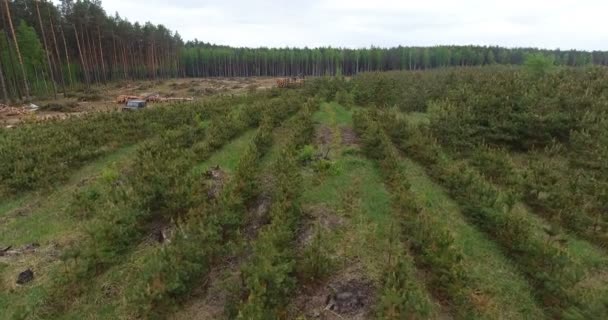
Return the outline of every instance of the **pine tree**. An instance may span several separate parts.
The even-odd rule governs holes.
[[[30,91],[24,65],[15,31],[12,21],[8,0],[3,0],[5,6],[6,12],[6,16],[9,24],[13,39],[22,75],[25,92],[25,96],[28,101],[30,98]]]
[[[53,90],[54,98],[57,99],[57,91],[53,74],[54,74],[53,68],[51,62],[51,54],[48,48],[45,32],[40,13],[39,5],[39,1],[37,0],[33,2],[35,2],[36,11],[39,23],[41,35],[43,40],[44,47],[46,59],[47,61],[48,71],[51,78],[51,82]]]
[[[3,70],[2,64],[0,61],[0,84],[2,88],[3,98],[4,103],[7,104],[8,104],[9,98],[5,81],[4,71]]]

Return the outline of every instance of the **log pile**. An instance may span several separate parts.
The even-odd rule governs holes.
[[[195,100],[191,97],[188,98],[184,97],[162,97],[157,93],[152,94],[145,94],[140,96],[126,95],[121,95],[117,97],[116,102],[118,104],[124,104],[130,100],[143,100],[147,102],[168,102],[187,101],[191,101]]]
[[[117,97],[116,102],[116,103],[121,104],[123,104],[130,100],[136,99],[140,99],[142,98],[138,96],[128,95],[121,95]]]
[[[292,88],[302,86],[304,83],[304,79],[298,78],[292,77],[294,78],[289,78],[277,79],[276,81],[278,89],[279,88]]]

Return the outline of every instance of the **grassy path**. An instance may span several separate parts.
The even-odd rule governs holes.
[[[393,221],[390,195],[384,184],[378,167],[363,155],[357,142],[351,140],[354,133],[351,111],[335,103],[325,103],[315,115],[317,137],[315,147],[317,153],[326,153],[329,147],[328,157],[330,164],[327,169],[307,169],[303,171],[304,189],[302,196],[302,209],[306,218],[301,232],[310,243],[317,233],[324,245],[323,249],[330,262],[325,277],[309,283],[303,278],[299,284],[298,294],[292,302],[290,318],[320,316],[327,319],[358,318],[371,319],[376,318],[377,291],[381,286],[387,262],[395,252],[389,246]],[[340,309],[328,310],[327,297],[332,295],[333,291],[349,290],[356,286],[364,295],[364,306],[350,314],[340,313]],[[437,317],[441,313],[440,305],[432,304],[430,313]],[[301,245],[300,250],[304,251],[312,244]]]

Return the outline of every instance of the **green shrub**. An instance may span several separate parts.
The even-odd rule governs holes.
[[[297,271],[299,279],[306,282],[312,282],[323,279],[329,275],[333,266],[333,262],[330,255],[327,239],[324,236],[319,224],[316,223],[313,237],[310,244],[308,244],[301,255],[297,260]]]
[[[533,54],[528,54],[525,58],[524,65],[528,73],[535,77],[540,77],[546,74],[555,68],[554,59],[552,56],[548,56],[541,53],[535,53]]]
[[[301,164],[305,165],[312,162],[314,159],[316,155],[316,150],[314,146],[310,145],[305,145],[299,152],[298,156],[298,160]]]

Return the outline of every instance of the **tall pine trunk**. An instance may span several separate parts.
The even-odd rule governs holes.
[[[102,70],[102,78],[104,82],[105,83],[107,79],[106,76],[106,72],[104,59],[103,54],[103,49],[101,39],[101,35],[99,25],[97,27],[98,34],[99,52],[99,53]]]
[[[42,39],[43,39],[43,43],[46,55],[48,70],[51,80],[52,89],[53,89],[54,98],[57,99],[57,93],[54,76],[52,75],[54,74],[53,69],[51,62],[50,55],[51,54],[48,48],[45,32],[43,24],[41,18],[39,7],[39,1],[37,0],[33,2],[35,2],[36,11],[40,27]]]
[[[89,87],[90,83],[87,65],[85,61],[81,45],[80,44],[78,32],[76,28],[75,24],[73,24],[76,40],[80,58],[83,72],[85,80],[87,87]],[[66,56],[67,54],[67,48],[66,50]]]
[[[7,48],[9,59],[9,63],[12,77],[9,79],[11,83],[13,88],[15,88],[16,93],[19,101],[20,99],[21,101],[22,97],[21,86],[18,85],[19,78],[17,74],[16,69],[13,64],[15,60],[14,56],[13,55],[13,50],[11,49],[10,38],[7,32],[2,33],[4,34],[6,41],[8,47]],[[4,18],[3,21],[4,25],[6,31],[6,28],[6,22]]]
[[[97,55],[94,46],[94,41],[91,41],[91,37],[89,33],[86,23],[81,30],[84,30],[81,35],[82,35],[84,44],[85,57],[89,57],[89,67],[93,69],[93,73],[95,78],[95,82],[97,83],[101,82],[99,72],[99,64],[97,60]]]
[[[23,81],[25,92],[26,99],[29,100],[30,98],[30,92],[26,74],[25,69],[19,47],[11,17],[9,5],[8,0],[3,0],[5,5],[6,13],[8,21],[11,31],[15,47],[16,52],[18,57],[18,61],[20,65],[21,72],[23,77]]]
[[[60,83],[61,83],[62,90],[65,94],[66,90],[65,85],[64,74],[63,67],[61,61],[61,57],[59,51],[57,40],[55,34],[55,30],[51,14],[50,9],[51,8],[47,7],[48,11],[47,12],[48,14],[52,38],[51,36],[52,42],[53,50],[55,54],[55,58],[56,70],[59,74]]]
[[[2,67],[2,63],[0,61],[0,84],[2,88],[3,98],[4,103],[7,104],[9,103],[9,97],[5,81],[4,72]]]
[[[63,42],[64,46],[66,63],[68,70],[68,78],[70,86],[71,87],[73,87],[73,83],[71,67],[68,52],[67,44],[61,23],[60,22],[58,26]]]

